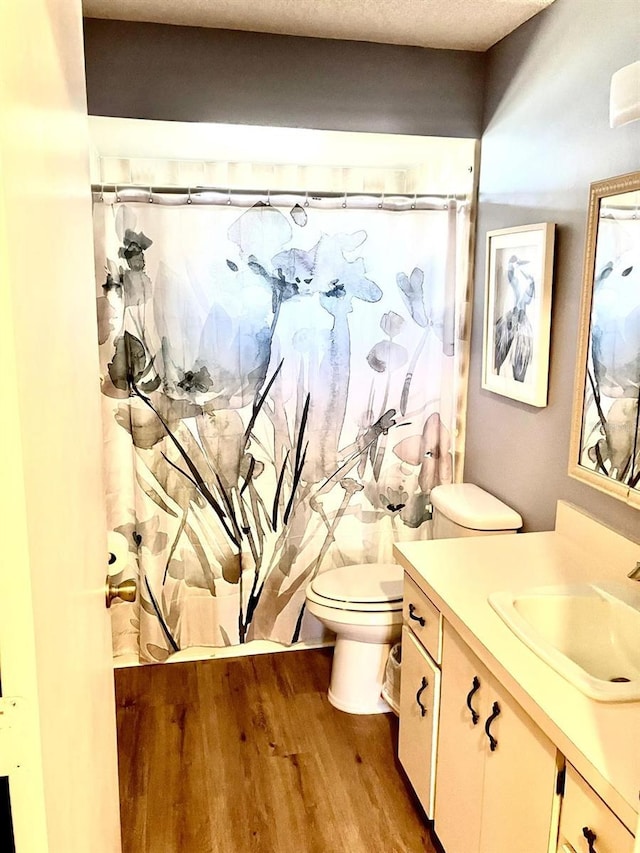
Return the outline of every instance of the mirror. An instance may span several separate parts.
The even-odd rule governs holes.
[[[635,173],[591,184],[586,242],[583,292],[571,442],[569,474],[640,509],[640,171]]]

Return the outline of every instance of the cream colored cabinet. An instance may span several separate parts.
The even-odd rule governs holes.
[[[444,674],[441,684],[441,721],[437,746],[436,793],[434,815],[436,832],[447,853],[478,853],[482,810],[482,792],[484,776],[485,749],[483,723],[489,715],[488,697],[489,673],[472,655],[461,650],[457,640],[445,624]]]
[[[443,635],[441,698],[436,770],[434,819],[436,832],[447,853],[544,853],[549,846],[557,771],[555,747],[468,648],[445,621]]]
[[[440,673],[442,620],[440,612],[425,594],[409,577],[405,575],[403,599],[403,609],[402,658],[398,757],[428,817],[432,819],[434,806],[435,756],[440,698]]]
[[[409,629],[404,625],[402,635],[402,657],[399,736],[398,751],[399,759],[428,817],[433,818],[435,750],[439,704],[440,682],[440,671],[433,661]]]
[[[560,826],[557,853],[633,853],[634,837],[619,820],[616,816],[575,770],[571,765],[567,765],[565,788],[560,815]]]

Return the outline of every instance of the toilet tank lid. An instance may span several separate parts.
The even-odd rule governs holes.
[[[332,600],[367,603],[374,602],[401,601],[403,593],[403,568],[395,564],[378,564],[365,564],[351,565],[330,569],[318,575],[310,584],[311,588],[316,594]]]
[[[494,496],[473,484],[467,483],[439,485],[433,489],[430,496],[433,507],[450,520],[465,528],[484,531],[499,530],[516,530],[522,527],[522,518],[517,512]]]

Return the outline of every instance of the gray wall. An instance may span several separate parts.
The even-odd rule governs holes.
[[[482,144],[474,310],[468,418],[466,478],[492,491],[519,510],[526,521],[526,530],[552,529],[555,503],[559,497],[575,503],[612,527],[640,541],[640,513],[566,476],[581,289],[587,200],[590,182],[640,169],[640,122],[611,130],[608,125],[608,98],[611,73],[638,58],[640,19],[636,0],[559,0],[502,41],[488,52],[487,84]],[[486,230],[544,221],[557,222],[556,261],[554,281],[549,406],[539,410],[481,390],[482,328]]]
[[[476,138],[480,136],[485,56],[478,53],[331,40],[105,20],[84,19],[89,114],[162,120],[215,122]]]

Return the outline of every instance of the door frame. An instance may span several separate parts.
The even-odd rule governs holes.
[[[114,688],[109,619],[103,598],[107,561],[102,462],[89,167],[89,149],[80,0],[25,0],[0,4],[0,364],[2,483],[0,494],[0,643],[2,686],[0,712],[0,772],[8,776],[17,853],[120,853],[120,842]]]

